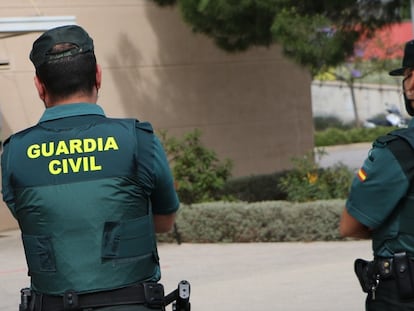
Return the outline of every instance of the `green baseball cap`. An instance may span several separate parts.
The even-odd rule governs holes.
[[[94,50],[93,40],[82,27],[75,25],[69,25],[67,26],[63,26],[51,29],[42,34],[33,44],[32,50],[30,53],[30,59],[36,68],[48,61],[87,52]],[[70,43],[77,46],[68,50],[56,53],[52,53],[51,51],[54,46],[61,43]]]

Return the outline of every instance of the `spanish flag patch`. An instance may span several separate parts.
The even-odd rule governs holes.
[[[360,168],[357,174],[357,175],[361,182],[364,182],[366,180],[367,176],[366,172],[362,169],[364,168]]]

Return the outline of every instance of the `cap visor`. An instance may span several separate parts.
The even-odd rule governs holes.
[[[400,69],[396,69],[389,72],[389,75],[392,76],[403,76],[404,74],[404,72],[406,68],[398,68]]]

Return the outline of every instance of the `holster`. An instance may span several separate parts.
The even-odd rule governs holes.
[[[371,291],[374,285],[375,286],[376,285],[375,270],[375,265],[373,261],[368,261],[361,259],[356,259],[354,263],[354,270],[363,291],[363,292],[367,293]]]
[[[19,306],[19,311],[30,311],[34,309],[34,298],[32,294],[32,292],[30,288],[22,288],[20,292],[21,296],[20,295],[21,298]]]

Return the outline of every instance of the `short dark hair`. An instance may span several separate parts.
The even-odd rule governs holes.
[[[44,63],[37,68],[36,69],[36,74],[40,80],[44,84],[47,91],[54,100],[66,98],[77,93],[83,93],[87,95],[90,95],[96,86],[96,58],[93,51],[89,51],[89,52],[57,58]],[[74,47],[72,44],[59,44],[54,47],[52,53],[61,53]]]

